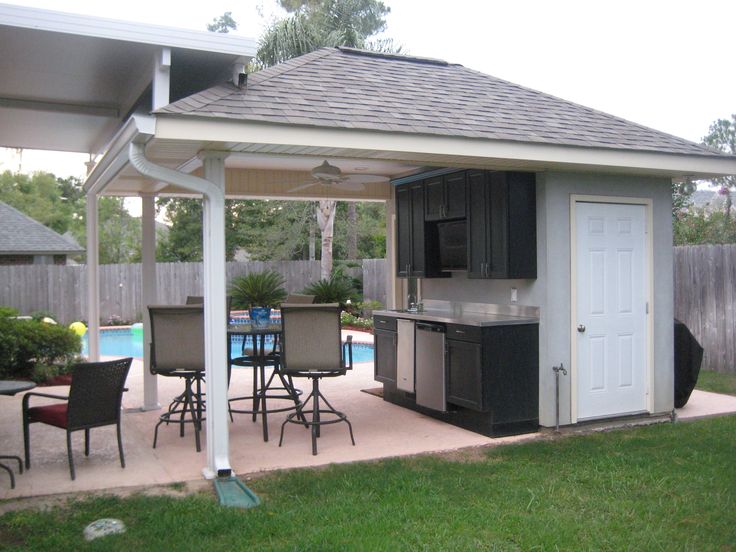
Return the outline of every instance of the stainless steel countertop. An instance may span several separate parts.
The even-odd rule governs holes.
[[[529,324],[534,323],[539,323],[539,318],[532,316],[518,316],[507,314],[475,313],[476,312],[454,312],[443,310],[426,309],[419,312],[410,312],[403,310],[389,310],[373,311],[373,315],[383,316],[432,322],[436,322],[484,327],[488,326]]]

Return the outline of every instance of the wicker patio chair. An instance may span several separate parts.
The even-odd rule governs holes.
[[[319,382],[322,378],[342,376],[353,367],[352,354],[352,341],[350,335],[345,345],[341,344],[340,308],[338,304],[321,304],[283,305],[281,310],[283,332],[281,342],[281,369],[284,374],[294,377],[303,377],[312,380],[312,391],[293,413],[289,414],[282,425],[279,446],[282,445],[285,425],[291,423],[303,425],[311,429],[312,454],[317,455],[317,441],[322,426],[342,422],[347,423],[353,447],[355,443],[351,424],[345,414],[337,410],[329,403],[319,387]],[[306,419],[306,415],[311,415],[311,419]]]
[[[86,363],[78,364],[72,368],[72,379],[68,396],[57,395],[35,392],[26,393],[22,402],[25,462],[26,468],[30,468],[30,440],[29,429],[31,423],[42,423],[61,428],[66,430],[68,459],[71,479],[75,480],[75,475],[71,439],[72,431],[85,430],[85,456],[89,456],[89,445],[90,429],[110,425],[116,425],[119,454],[121,467],[125,469],[125,464],[121,433],[121,404],[125,381],[133,358],[125,358],[108,362]],[[30,399],[35,396],[65,400],[66,402],[49,405],[30,407]]]
[[[202,304],[195,305],[152,305],[148,307],[151,325],[151,355],[150,370],[152,374],[168,377],[177,377],[184,380],[184,391],[174,398],[155,426],[153,448],[156,448],[158,431],[161,424],[179,424],[181,437],[184,437],[184,428],[188,423],[194,427],[196,451],[201,451],[200,435],[205,409],[202,387],[205,373],[204,332],[204,317]]]

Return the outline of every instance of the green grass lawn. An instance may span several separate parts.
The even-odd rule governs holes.
[[[701,370],[698,379],[696,388],[701,390],[727,394],[736,395],[736,374],[728,374],[705,370]]]
[[[247,511],[221,508],[209,493],[183,499],[138,497],[124,499],[98,498],[78,501],[45,512],[21,511],[0,516],[0,546],[10,550],[123,550],[191,550],[204,551],[257,550],[637,550],[733,550],[736,543],[736,416],[687,423],[665,424],[495,448],[471,456],[431,457],[332,466],[325,469],[291,470],[250,481],[250,486],[263,500],[263,506]],[[128,526],[128,533],[85,544],[81,536],[84,525],[101,517],[121,518]]]

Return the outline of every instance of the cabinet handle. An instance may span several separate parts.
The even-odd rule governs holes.
[[[385,324],[388,322],[384,320],[382,320],[377,321],[381,324]]]
[[[463,335],[467,332],[460,330],[455,330],[456,335],[457,334]]]

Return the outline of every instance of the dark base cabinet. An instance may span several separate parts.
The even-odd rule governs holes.
[[[442,421],[488,436],[503,436],[538,431],[539,373],[538,340],[538,324],[481,327],[474,327],[448,324],[446,338],[446,360],[447,412],[441,412],[418,406],[413,395],[397,389],[395,383],[384,379],[384,400],[419,412]],[[382,363],[377,344],[376,365]],[[384,370],[376,367],[376,375]]]
[[[396,385],[397,371],[397,326],[396,319],[392,317],[375,316],[374,321],[374,379],[379,382]]]

